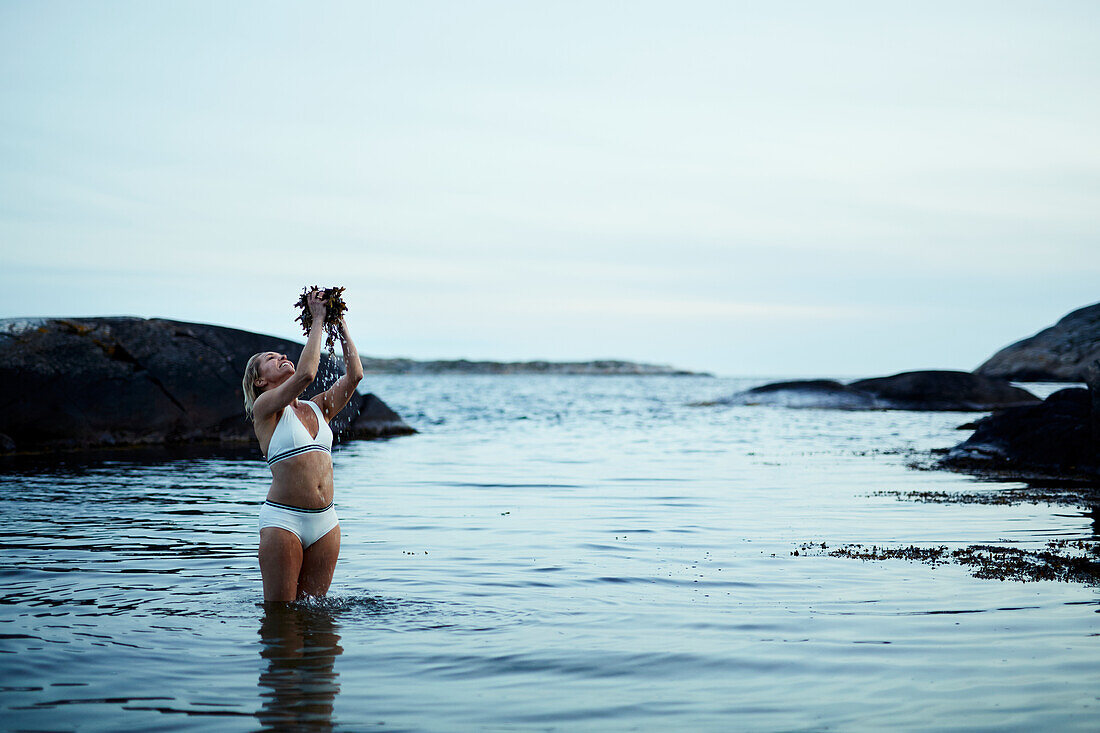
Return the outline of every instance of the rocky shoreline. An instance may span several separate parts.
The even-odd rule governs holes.
[[[297,360],[303,345],[291,340],[224,327],[159,319],[115,318],[7,319],[0,324],[0,454],[146,445],[249,443],[253,436],[241,409],[240,376],[248,356],[259,351],[277,351]],[[941,370],[914,371],[844,383],[823,379],[776,382],[712,401],[693,403],[699,406],[767,405],[816,409],[966,411],[993,412],[973,424],[974,434],[938,457],[937,468],[990,474],[1008,472],[1039,477],[1100,481],[1100,303],[1072,311],[1047,330],[1002,349],[972,373]],[[364,371],[369,374],[438,375],[442,374],[647,375],[707,376],[666,366],[611,360],[560,362],[427,361],[363,358]],[[334,421],[339,440],[386,437],[416,432],[375,395],[358,395]],[[1007,379],[1057,381],[1080,378],[1090,389],[1064,389],[1042,400]],[[320,373],[334,375],[340,366],[324,354]]]
[[[692,403],[697,406],[741,406],[760,405],[799,408],[853,410],[960,411],[992,413],[962,427],[975,431],[968,439],[951,448],[940,450],[932,466],[992,477],[1018,477],[1100,482],[1100,303],[1075,310],[1039,333],[1002,349],[973,372],[926,370],[843,383],[825,379],[797,380],[767,384],[712,401]],[[1043,400],[1020,387],[1008,381],[1084,382],[1087,388],[1071,387],[1055,392]]]

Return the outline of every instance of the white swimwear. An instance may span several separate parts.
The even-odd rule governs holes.
[[[318,419],[318,432],[316,437],[310,435],[308,430],[290,405],[285,408],[269,443],[267,462],[269,466],[281,461],[312,451],[331,452],[333,434],[319,406],[311,400],[302,400],[314,410]],[[338,520],[333,504],[321,509],[309,509],[273,502],[267,499],[261,507],[259,514],[259,528],[276,527],[292,532],[300,539],[303,549],[307,548],[337,526]]]
[[[269,442],[267,460],[269,466],[280,461],[311,451],[322,451],[330,454],[333,438],[333,434],[319,406],[311,400],[302,400],[314,410],[318,419],[318,432],[316,437],[311,436],[307,428],[297,416],[296,411],[289,405],[285,408]]]
[[[301,543],[304,550],[321,538],[338,525],[338,520],[333,503],[322,509],[307,509],[281,504],[267,500],[261,507],[259,514],[259,528],[275,527],[287,530],[295,534]]]

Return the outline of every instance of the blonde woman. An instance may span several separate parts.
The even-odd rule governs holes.
[[[272,483],[259,515],[259,559],[265,601],[289,602],[308,596],[323,596],[330,586],[340,548],[339,524],[333,504],[334,489],[331,450],[333,435],[328,423],[345,407],[363,376],[362,365],[342,317],[340,321],[340,338],[347,371],[331,388],[307,401],[298,398],[317,376],[323,323],[327,311],[319,291],[314,290],[306,297],[313,324],[307,341],[296,366],[283,354],[264,352],[253,355],[248,361],[242,384],[246,414],[253,420],[255,432],[272,473]]]

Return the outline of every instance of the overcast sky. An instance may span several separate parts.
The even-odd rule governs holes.
[[[872,375],[919,368],[973,368],[997,349],[1100,297],[1100,3],[1088,2],[418,2],[0,2],[0,317],[127,314],[209,322],[286,336],[296,335],[292,305],[303,284],[346,285],[350,325],[363,354],[425,358],[551,359],[628,358],[734,375]]]

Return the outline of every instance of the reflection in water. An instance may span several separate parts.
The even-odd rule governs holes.
[[[268,662],[266,670],[261,673],[258,682],[263,700],[262,707],[256,714],[264,730],[298,728],[323,731],[332,730],[334,701],[339,690],[338,675],[334,669],[335,658],[342,652],[339,642],[338,626],[329,610],[301,604],[267,603],[259,633],[261,637],[261,657]]]

